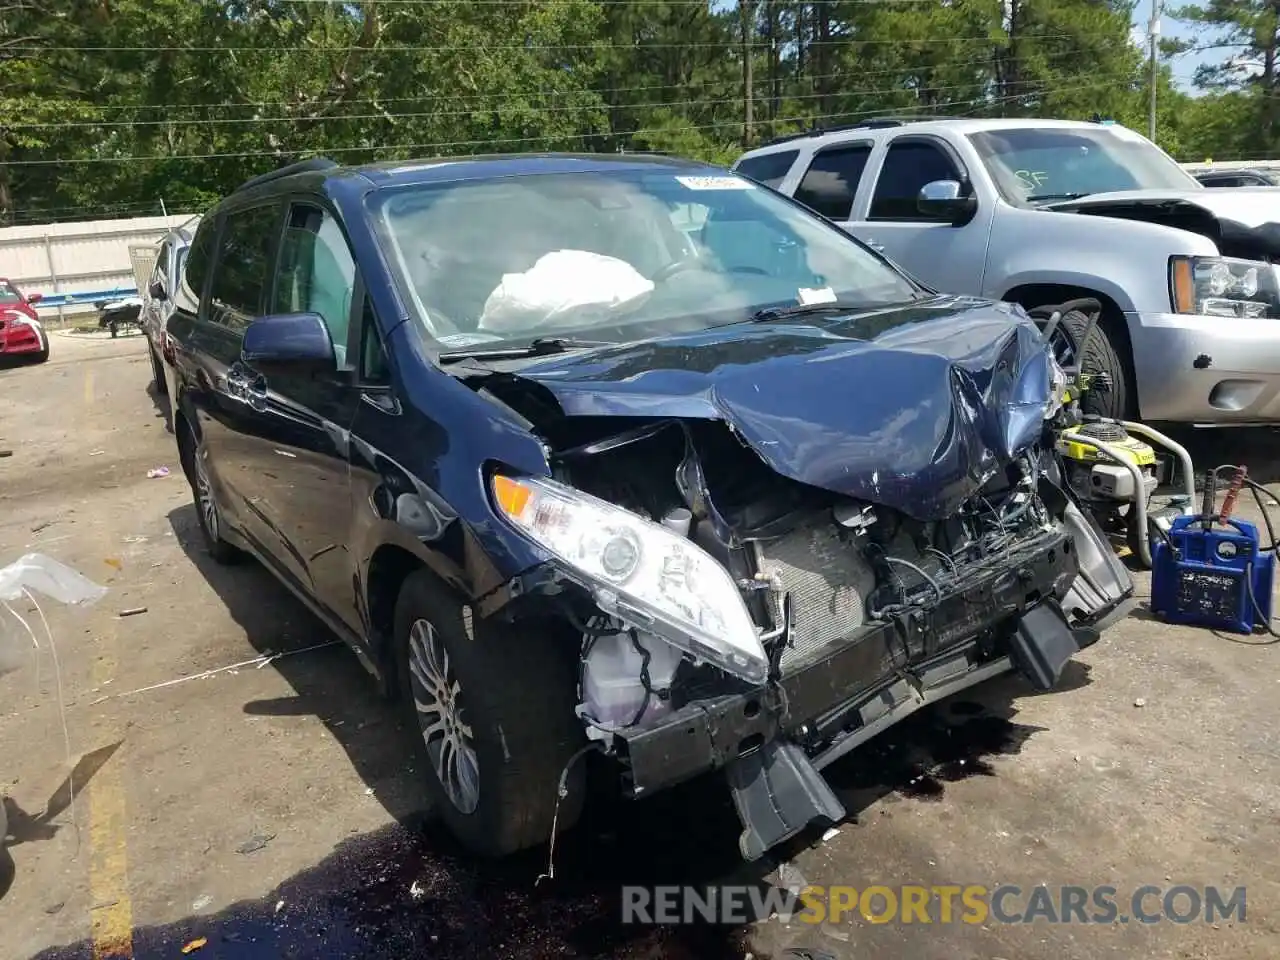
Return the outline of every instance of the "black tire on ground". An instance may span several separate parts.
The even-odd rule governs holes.
[[[162,364],[153,347],[149,342],[148,349],[152,368],[153,378],[153,384],[156,391],[160,395],[167,395],[167,385]]]
[[[1136,414],[1135,397],[1123,353],[1123,346],[1119,347],[1103,325],[1099,323],[1094,328],[1084,349],[1082,372],[1095,375],[1106,374],[1110,384],[1095,382],[1084,396],[1082,407],[1083,413],[1118,419],[1133,419]],[[1088,324],[1088,316],[1078,311],[1071,311],[1063,316],[1062,323],[1078,345],[1085,332]]]
[[[475,620],[468,631],[460,604],[427,570],[410,574],[399,594],[394,618],[396,666],[400,698],[435,810],[455,837],[474,854],[496,859],[550,840],[554,816],[556,833],[562,833],[579,819],[586,790],[583,760],[573,763],[557,815],[555,808],[559,779],[566,764],[586,741],[575,713],[577,651],[564,648],[565,638],[553,630]],[[442,742],[459,727],[469,734],[477,786],[470,804],[453,801],[445,784],[449,768]],[[436,709],[428,684],[432,672],[443,675],[456,711]],[[434,644],[437,656],[431,664],[420,654],[425,644]]]
[[[223,565],[230,565],[240,562],[244,556],[243,552],[223,538],[220,532],[223,521],[204,464],[202,445],[197,443],[190,429],[184,422],[178,429],[178,445],[183,468],[191,486],[199,527],[207,549],[214,561]]]

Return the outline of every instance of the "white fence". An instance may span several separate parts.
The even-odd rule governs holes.
[[[138,218],[15,226],[0,229],[0,277],[9,279],[24,293],[41,293],[44,298],[37,308],[42,316],[61,316],[91,308],[94,301],[132,295],[136,287],[129,246],[158,242],[166,233],[191,219],[190,213]]]

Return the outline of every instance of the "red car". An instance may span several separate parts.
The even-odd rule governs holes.
[[[38,362],[44,362],[49,357],[49,343],[47,334],[43,329],[33,306],[43,298],[41,294],[35,293],[25,296],[8,279],[0,278],[0,357],[21,356],[29,357]]]

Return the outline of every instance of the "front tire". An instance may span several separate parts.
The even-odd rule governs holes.
[[[572,826],[581,813],[586,780],[581,762],[573,763],[557,814],[556,801],[561,772],[585,740],[575,713],[574,654],[555,631],[476,620],[467,626],[460,603],[425,569],[406,579],[398,599],[395,615],[397,669],[402,703],[415,734],[417,756],[426,768],[426,782],[436,811],[454,836],[470,851],[484,857],[499,858],[548,841],[554,825],[558,834]]]
[[[1105,374],[1110,383],[1096,383],[1084,394],[1081,412],[1119,420],[1133,419],[1136,411],[1135,395],[1122,349],[1101,322],[1096,325],[1085,347],[1080,369],[1083,373],[1095,375]],[[1072,337],[1077,350],[1088,325],[1088,317],[1080,311],[1070,311],[1062,317],[1062,323]]]

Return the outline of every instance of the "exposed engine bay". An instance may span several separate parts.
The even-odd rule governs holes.
[[[557,480],[629,510],[689,538],[731,572],[769,657],[770,675],[776,680],[808,665],[834,645],[849,643],[894,617],[932,604],[1015,557],[1021,550],[1063,536],[1062,520],[1053,518],[1039,492],[1043,467],[1039,448],[1031,448],[994,477],[954,515],[940,521],[918,520],[894,509],[809,486],[776,474],[722,422],[661,420],[567,449],[557,459]],[[591,735],[607,739],[612,732],[648,724],[695,700],[741,688],[740,682],[709,665],[700,664],[640,626],[595,612],[584,619],[579,711]],[[936,638],[917,637],[884,652],[887,671],[937,651]]]

